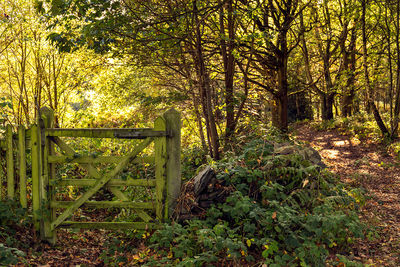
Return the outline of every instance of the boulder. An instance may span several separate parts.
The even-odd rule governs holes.
[[[198,175],[193,178],[194,186],[194,194],[197,196],[207,188],[213,178],[216,178],[216,174],[214,170],[209,166],[207,166],[201,171],[200,171]]]
[[[324,168],[328,168],[327,167],[323,162],[321,157],[317,150],[316,150],[310,146],[301,146],[288,143],[282,143],[280,144],[275,144],[274,147],[274,154],[277,155],[284,155],[297,154],[301,155],[304,159],[310,161],[312,164],[317,165],[324,169]]]

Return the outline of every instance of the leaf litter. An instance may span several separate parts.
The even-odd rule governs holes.
[[[308,125],[300,124],[296,127],[294,137],[299,140],[309,144],[318,150],[330,171],[337,174],[343,182],[362,189],[366,190],[368,197],[365,204],[361,209],[361,217],[362,221],[376,229],[376,235],[370,236],[365,240],[355,242],[352,248],[352,255],[349,257],[362,262],[371,266],[400,266],[400,162],[392,155],[388,153],[383,145],[369,141],[361,141],[346,135],[340,134],[338,130],[317,130]]]

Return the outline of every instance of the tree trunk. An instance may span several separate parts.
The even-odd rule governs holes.
[[[202,35],[200,29],[200,23],[198,17],[197,0],[193,1],[193,6],[195,23],[196,45],[195,43],[196,51],[195,64],[198,71],[200,87],[200,92],[204,115],[206,119],[207,127],[207,136],[209,137],[212,149],[211,156],[215,159],[220,159],[219,146],[219,138],[214,115],[212,103],[212,95],[209,75],[206,69],[205,64],[202,47]]]
[[[231,136],[234,133],[236,125],[235,125],[234,102],[234,90],[233,85],[235,65],[235,59],[233,53],[234,49],[235,29],[233,4],[233,0],[226,1],[227,11],[227,19],[228,37],[228,41],[225,41],[224,11],[223,5],[221,6],[220,13],[220,21],[221,43],[221,49],[224,69],[225,79],[225,93],[226,115],[225,142],[227,145]]]
[[[391,136],[393,137],[397,136],[398,132],[399,119],[400,111],[400,43],[399,45],[400,39],[399,41],[400,33],[400,5],[399,1],[397,1],[396,6],[396,21],[395,26],[396,24],[396,52],[397,56],[396,61],[397,61],[396,78],[396,91],[395,95],[394,116],[394,122],[392,128]]]
[[[211,147],[207,148],[205,140],[205,138],[203,130],[203,125],[201,115],[199,111],[199,108],[198,99],[195,93],[194,94],[194,89],[190,90],[193,92],[192,95],[193,99],[194,109],[199,130],[200,140],[201,138],[202,149],[208,153],[211,149]]]
[[[354,26],[353,30],[352,28],[351,38],[349,46],[350,55],[349,56],[346,69],[348,70],[345,92],[343,99],[343,103],[342,116],[345,117],[351,116],[353,113],[353,109],[355,93],[355,82],[356,60],[356,37],[357,39],[356,30],[356,26]]]
[[[321,94],[322,102],[322,120],[325,121],[330,120],[334,118],[333,113],[334,94],[334,93],[327,94],[325,93],[326,94]]]
[[[389,110],[390,116],[390,124],[393,130],[394,123],[393,116],[393,72],[392,59],[391,38],[391,25],[389,21],[388,22],[389,17],[388,12],[388,7],[389,3],[387,2],[385,6],[385,22],[387,33],[386,31],[387,49],[387,56],[389,71],[389,86],[387,94],[387,98],[389,103],[389,107],[390,111]]]
[[[287,94],[283,94],[276,97],[274,97],[275,101],[275,105],[272,109],[272,120],[273,126],[274,126],[279,129],[283,132],[287,132],[288,122],[288,98]]]
[[[333,113],[333,107],[335,92],[333,92],[333,86],[329,68],[330,66],[329,62],[330,58],[330,49],[328,44],[326,50],[326,53],[324,57],[324,73],[326,88],[326,92],[323,96],[322,120],[330,120],[334,118]]]
[[[376,106],[373,99],[373,91],[370,82],[367,61],[368,56],[367,51],[366,26],[365,18],[366,8],[366,0],[361,0],[362,6],[362,14],[361,18],[362,28],[362,37],[363,45],[362,43],[363,59],[364,77],[365,77],[367,93],[367,101],[368,107],[372,110],[375,120],[383,135],[389,136],[389,133],[380,115],[379,111]]]
[[[278,62],[277,79],[278,91],[276,99],[277,101],[277,106],[278,116],[279,120],[275,126],[279,128],[283,132],[287,132],[288,128],[288,84],[287,67],[289,52],[288,54],[287,41],[287,32],[284,28],[279,34],[278,38],[280,50],[278,54]]]

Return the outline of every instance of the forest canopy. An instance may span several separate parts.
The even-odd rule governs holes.
[[[37,107],[49,106],[55,110],[57,123],[66,125],[78,120],[89,124],[96,116],[111,117],[102,113],[113,113],[113,118],[132,120],[131,112],[136,115],[135,124],[152,114],[145,114],[149,106],[161,110],[168,106],[175,106],[184,112],[189,121],[187,131],[195,134],[202,145],[215,159],[232,141],[232,136],[248,127],[249,122],[271,124],[286,133],[290,121],[309,119],[321,119],[327,122],[335,117],[346,117],[359,112],[372,113],[382,134],[392,138],[398,135],[400,90],[399,3],[394,1],[340,0],[335,1],[317,0],[284,0],[152,1],[84,1],[76,0],[16,1],[8,0],[2,4],[1,34],[2,80],[1,90],[2,108],[8,112],[7,120],[32,123]]]

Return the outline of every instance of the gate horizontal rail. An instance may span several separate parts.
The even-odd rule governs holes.
[[[106,128],[98,129],[94,128],[88,129],[79,129],[75,128],[71,129],[63,128],[65,129],[54,128],[50,128],[45,130],[46,136],[69,137],[76,137],[99,138],[108,138],[131,139],[144,139],[148,137],[163,137],[168,136],[167,131],[157,131],[150,128],[137,128],[125,129],[127,128],[115,129]]]
[[[128,201],[124,202],[120,201],[87,201],[81,206],[85,207],[98,208],[122,208],[143,209],[154,209],[155,207],[153,203],[149,202],[132,202]],[[73,201],[50,201],[50,207],[53,208],[67,208],[72,204],[75,202]]]
[[[117,179],[112,179],[106,184],[109,186],[137,186],[152,187],[156,186],[156,180],[154,179],[131,179],[127,180]],[[49,181],[50,185],[55,186],[76,186],[78,187],[93,186],[97,180],[95,179],[53,179]]]
[[[75,156],[48,156],[48,162],[51,163],[72,163],[89,164],[91,163],[95,164],[100,163],[117,163],[121,161],[125,157],[121,156],[84,156],[77,154],[73,155]],[[155,162],[155,158],[151,156],[146,156],[144,157],[138,157],[136,158],[131,162],[136,163],[153,163]]]

